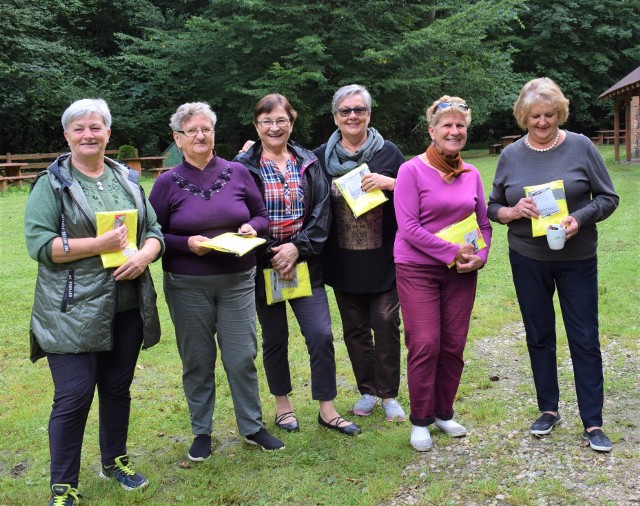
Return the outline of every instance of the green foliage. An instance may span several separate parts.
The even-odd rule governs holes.
[[[119,147],[117,155],[117,159],[120,160],[129,158],[133,158],[137,156],[137,150],[134,146],[125,144]]]
[[[63,110],[75,99],[93,96],[105,97],[113,113],[112,143],[132,143],[148,154],[159,153],[172,142],[167,120],[182,102],[208,101],[219,115],[217,141],[238,149],[246,139],[257,137],[251,121],[254,103],[266,93],[285,93],[299,114],[293,134],[296,140],[311,148],[325,141],[335,128],[329,105],[333,94],[342,84],[361,83],[371,90],[374,101],[372,126],[409,153],[424,147],[426,134],[421,111],[442,94],[463,96],[470,104],[474,113],[468,143],[479,143],[518,131],[510,110],[520,88],[527,79],[545,74],[557,80],[572,103],[568,128],[584,132],[611,125],[611,103],[599,101],[597,96],[640,64],[640,0],[470,0],[392,0],[305,2],[301,0],[181,0],[52,0],[44,7],[28,0],[6,0],[0,4],[0,19],[6,20],[0,42],[0,116],[0,152],[59,151],[65,146],[58,120]]]
[[[611,127],[612,101],[600,101],[599,95],[640,65],[640,0],[604,0],[596,2],[589,0],[527,0],[517,22],[499,28],[494,37],[504,45],[518,51],[513,60],[513,69],[522,76],[522,84],[530,78],[546,76],[556,80],[571,103],[571,113],[567,126],[574,131],[587,133],[598,128]]]

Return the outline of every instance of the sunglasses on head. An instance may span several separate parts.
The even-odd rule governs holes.
[[[454,107],[459,109],[463,111],[465,111],[469,110],[469,106],[465,103],[461,102],[442,102],[436,105],[437,110],[438,109],[445,109],[450,107]]]

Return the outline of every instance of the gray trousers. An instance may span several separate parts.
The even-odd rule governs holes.
[[[169,310],[175,329],[177,344],[183,367],[183,386],[190,413],[193,434],[211,434],[215,400],[215,364],[217,356],[216,336],[233,401],[236,420],[241,436],[257,433],[263,425],[255,358],[257,354],[256,316],[254,295],[255,287],[255,269],[238,273],[206,276],[192,276],[164,273],[164,290]]]

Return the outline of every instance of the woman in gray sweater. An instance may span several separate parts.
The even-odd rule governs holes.
[[[553,296],[557,290],[573,365],[579,411],[584,428],[583,437],[595,451],[611,451],[611,443],[602,430],[603,374],[598,328],[597,235],[596,223],[605,219],[613,213],[619,202],[602,157],[588,138],[559,128],[567,118],[569,102],[555,82],[546,77],[529,81],[523,88],[514,106],[514,114],[519,125],[529,133],[504,150],[499,160],[487,211],[491,220],[508,225],[509,254],[515,288],[525,327],[527,343],[541,416],[530,426],[531,433],[538,436],[548,434],[561,419],[558,409],[559,395],[556,360],[556,338]],[[550,250],[543,232],[549,221],[565,227],[566,241],[564,249]],[[541,196],[547,196],[543,209]]]

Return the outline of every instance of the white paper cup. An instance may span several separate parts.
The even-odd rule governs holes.
[[[565,238],[566,230],[564,226],[558,225],[549,225],[546,231],[546,235],[549,247],[553,250],[559,250],[564,248],[565,242]]]

